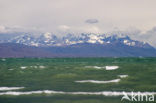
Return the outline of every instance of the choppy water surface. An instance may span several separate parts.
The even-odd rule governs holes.
[[[0,103],[61,103],[88,103],[86,102],[95,103],[120,103],[121,98],[124,92],[128,94],[132,91],[136,92],[140,91],[141,93],[156,94],[156,58],[50,58],[6,58],[1,58],[0,61]]]

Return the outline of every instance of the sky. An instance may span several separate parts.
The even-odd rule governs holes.
[[[139,40],[148,42],[152,45],[156,47],[156,41],[155,43],[156,35],[156,12],[155,14],[156,8],[156,0],[0,0],[0,33],[15,32],[51,32],[55,33],[59,35],[63,35],[69,32],[77,34],[82,32],[101,33],[106,33],[111,32],[118,31],[126,33],[135,39],[139,39]]]

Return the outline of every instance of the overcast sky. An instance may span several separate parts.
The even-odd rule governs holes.
[[[118,30],[123,31],[128,31],[130,35],[132,31],[133,37],[140,38],[143,40],[148,41],[152,44],[156,46],[156,42],[152,38],[156,39],[156,29],[153,28],[156,26],[156,0],[0,0],[0,32],[21,31],[29,31],[52,32],[56,33],[73,32],[77,33],[82,32],[86,32],[101,33],[110,32]],[[148,34],[149,40],[145,39]],[[141,35],[140,37],[137,36]]]

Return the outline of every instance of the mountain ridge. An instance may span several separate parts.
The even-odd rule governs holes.
[[[132,40],[129,36],[125,35],[123,36],[119,36],[115,34],[111,35],[102,34],[86,33],[81,33],[81,34],[77,36],[73,34],[68,33],[68,34],[62,37],[59,37],[54,34],[50,33],[46,32],[48,33],[40,34],[39,36],[35,36],[30,34],[25,34],[16,36],[4,41],[2,40],[0,40],[0,43],[17,43],[24,44],[30,46],[43,46],[41,47],[48,46],[63,46],[75,44],[84,43],[101,44],[107,44],[112,43],[112,44],[117,42],[119,43],[123,43],[125,45],[141,47],[148,48],[148,47],[151,48],[152,46],[147,43],[134,40]]]
[[[78,36],[72,35],[74,34],[69,34],[60,38],[53,34],[49,33],[46,33],[36,37],[32,35],[28,34],[15,36],[15,37],[4,41],[0,41],[0,57],[156,57],[156,49],[147,43],[134,40],[133,40],[128,36],[124,36],[120,37],[117,35],[105,36],[107,35],[100,35],[89,33],[91,34],[86,34],[82,33],[82,34]]]

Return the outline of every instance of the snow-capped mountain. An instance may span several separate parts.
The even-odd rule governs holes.
[[[57,37],[56,36],[51,34],[52,33],[44,33],[46,34],[42,34],[38,36],[30,34],[25,34],[17,36],[8,40],[7,42],[12,43],[16,43],[23,44],[31,46],[50,46],[56,43],[57,39]]]
[[[114,34],[109,36],[105,34],[101,34],[85,33],[81,33],[81,34],[76,36],[73,34],[66,34],[68,35],[61,37],[57,37],[56,35],[47,32],[47,33],[42,34],[37,36],[36,35],[28,34],[19,35],[13,38],[3,41],[0,42],[3,43],[17,43],[26,45],[31,46],[40,46],[44,47],[51,46],[61,46],[77,44],[87,43],[92,44],[101,44],[105,45],[110,44],[115,44],[119,43],[124,45],[138,47],[147,48],[151,48],[151,46],[147,43],[134,40],[133,41],[130,37],[126,36],[119,37],[119,36]]]
[[[56,36],[55,34],[49,33],[43,33],[45,34],[36,35],[28,34],[18,35],[10,38],[0,39],[0,57],[141,57],[156,57],[156,49],[147,43],[134,40],[127,36],[121,35],[123,36],[117,35],[96,34],[90,33],[83,33],[79,35],[69,34],[65,36],[61,37]]]

